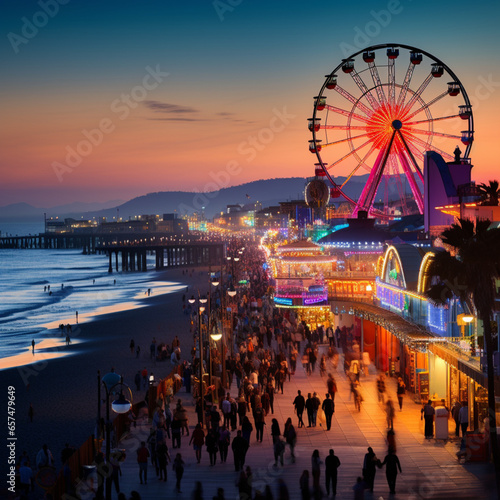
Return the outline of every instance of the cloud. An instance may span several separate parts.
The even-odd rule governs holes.
[[[142,103],[147,107],[147,108],[155,112],[162,113],[185,114],[193,113],[197,113],[200,111],[191,107],[168,103],[163,102],[154,100],[147,100]]]
[[[147,118],[148,120],[157,121],[180,121],[191,122],[204,121],[208,121],[210,120],[199,118],[179,117],[171,117],[169,118]]]
[[[173,116],[165,117],[148,117],[147,120],[158,121],[196,122],[206,121],[227,120],[232,122],[250,124],[255,122],[239,118],[238,119],[236,113],[223,111],[215,113],[212,116],[203,118],[199,116],[200,110],[192,107],[164,102],[155,100],[145,100],[143,103],[144,106],[155,113],[159,113]]]

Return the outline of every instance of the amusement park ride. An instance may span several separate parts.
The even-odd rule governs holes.
[[[353,218],[362,210],[378,220],[390,220],[396,216],[389,209],[390,190],[396,194],[401,216],[424,211],[423,170],[425,153],[433,150],[448,162],[456,161],[456,147],[459,140],[464,144],[465,150],[460,160],[467,163],[473,140],[473,117],[471,104],[463,85],[453,71],[443,62],[428,52],[403,44],[382,44],[366,48],[341,61],[327,77],[314,101],[313,115],[307,122],[313,138],[309,142],[309,150],[317,156],[318,161],[315,165],[316,182],[306,188],[306,196],[324,206],[330,198],[344,199],[351,204]],[[354,181],[355,176],[368,173],[368,179],[358,199],[349,196],[349,183]],[[407,201],[406,182],[410,188],[416,209]],[[319,187],[325,177],[331,185],[329,190]],[[377,197],[384,200],[383,207],[375,206]]]

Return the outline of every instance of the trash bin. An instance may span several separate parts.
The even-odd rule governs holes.
[[[439,406],[435,408],[435,439],[442,439],[446,440],[449,438],[448,429],[448,421],[449,413],[447,409],[443,406]]]
[[[466,434],[466,446],[467,456],[468,460],[478,462],[488,461],[488,442],[483,432],[469,431]]]

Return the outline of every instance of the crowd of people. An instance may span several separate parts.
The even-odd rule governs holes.
[[[243,278],[247,285],[234,300],[237,301],[237,311],[231,322],[233,342],[229,342],[227,353],[213,346],[205,345],[203,358],[206,363],[203,371],[212,373],[212,384],[200,383],[197,377],[193,391],[197,421],[188,441],[197,463],[202,463],[205,449],[210,467],[226,463],[232,451],[234,468],[238,474],[236,483],[242,499],[273,498],[269,490],[252,492],[252,470],[246,463],[247,454],[254,444],[262,443],[265,426],[270,432],[275,469],[285,465],[284,457],[288,450],[289,462],[294,464],[297,433],[290,417],[282,425],[274,415],[274,401],[284,393],[284,386],[295,374],[299,359],[306,374],[312,375],[319,366],[320,375],[325,378],[325,394],[322,400],[315,391],[305,396],[299,391],[291,404],[297,416],[297,426],[310,428],[320,425],[330,431],[334,412],[337,383],[333,374],[337,368],[339,360],[339,350],[347,334],[339,329],[325,328],[321,325],[311,330],[305,321],[299,321],[292,311],[272,307],[268,293],[270,283],[262,265],[263,257],[257,249],[246,249]],[[155,415],[150,446],[150,456],[158,477],[162,478],[158,449],[166,446],[167,439],[172,439],[172,448],[180,448],[181,435],[189,436],[189,428],[179,400],[173,412],[168,404],[159,406]],[[392,492],[395,486],[395,470],[401,472],[396,453],[393,427],[394,407],[391,399],[382,397],[387,412],[389,452],[384,460],[365,458],[361,483],[364,489],[372,489],[376,468],[386,467],[388,484]],[[207,334],[213,319],[206,307],[201,313],[183,298],[183,306],[190,319],[194,342],[189,375],[199,373],[200,358],[197,354],[197,338],[201,327]],[[351,385],[355,405],[360,409],[361,402],[360,375],[363,370],[358,345],[354,339],[349,347],[344,367]],[[320,498],[323,490],[320,484],[321,459],[316,449],[311,462],[312,489],[309,488],[309,471],[305,470],[300,479],[300,486],[303,498]],[[336,494],[337,470],[340,466],[340,459],[331,450],[325,460],[325,492]],[[210,298],[215,307],[222,305],[223,298],[215,291]],[[325,343],[329,346],[324,354],[319,354],[319,343]],[[195,488],[194,496],[202,494],[199,489]],[[218,491],[219,498],[225,492]],[[302,418],[305,411],[307,422]],[[354,491],[360,488],[357,482]]]

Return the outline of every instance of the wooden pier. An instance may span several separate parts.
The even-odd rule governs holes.
[[[224,257],[224,243],[196,242],[190,242],[192,243],[153,245],[148,244],[136,245],[109,245],[96,247],[97,251],[106,253],[109,257],[109,263],[108,272],[113,273],[113,263],[116,271],[120,271],[120,260],[121,262],[121,271],[147,271],[146,258],[148,252],[155,255],[155,269],[158,270],[175,267],[192,267],[214,265],[221,265]]]
[[[109,256],[109,272],[118,271],[121,263],[121,271],[147,271],[147,253],[155,254],[155,270],[183,266],[191,266],[220,265],[224,257],[224,243],[218,242],[172,240],[165,233],[95,234],[64,234],[42,233],[37,235],[19,236],[8,236],[0,238],[0,249],[82,249],[83,254],[104,253]]]

